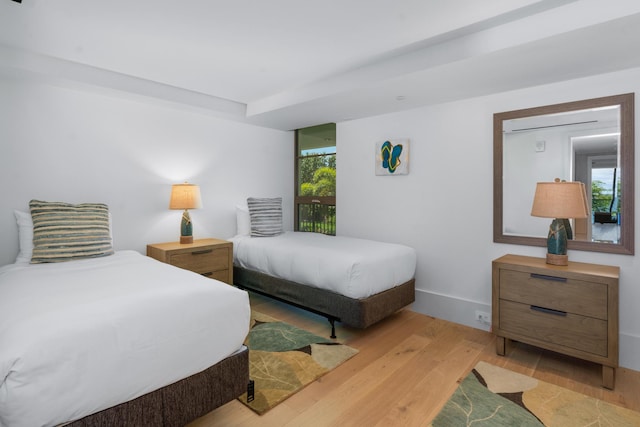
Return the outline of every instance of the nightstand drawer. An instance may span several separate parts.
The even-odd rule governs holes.
[[[190,244],[184,244],[176,242],[171,242],[151,244],[147,245],[147,255],[153,258],[166,263],[201,274],[206,277],[218,280],[233,285],[233,246],[232,242],[219,239],[210,238],[196,240]]]
[[[500,304],[499,314],[500,318],[500,329],[515,334],[597,355],[607,357],[607,321],[558,311],[552,311],[545,307],[541,307],[502,300]]]
[[[200,248],[190,252],[171,255],[169,263],[175,266],[193,271],[201,274],[212,273],[222,270],[228,270],[228,249]]]
[[[584,316],[592,317],[604,320],[608,319],[607,306],[607,284],[591,282],[547,274],[539,274],[506,269],[500,269],[500,278],[499,299],[508,300],[533,305]]]

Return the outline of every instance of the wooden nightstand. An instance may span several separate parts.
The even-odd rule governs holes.
[[[492,330],[497,336],[496,353],[504,356],[506,340],[511,339],[582,359],[602,364],[603,387],[614,389],[615,369],[618,365],[618,293],[619,267],[575,262],[569,262],[569,266],[558,266],[546,264],[545,259],[525,256],[506,255],[492,262]]]
[[[201,274],[207,277],[219,280],[231,285],[233,285],[233,243],[228,241],[210,238],[212,239],[200,239],[188,244],[181,244],[178,242],[172,242],[152,244],[147,245],[147,255],[160,261]]]

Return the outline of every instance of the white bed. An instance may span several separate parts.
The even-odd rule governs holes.
[[[234,244],[234,283],[239,287],[264,294],[326,316],[332,324],[332,337],[335,336],[335,320],[359,328],[365,328],[413,302],[415,298],[416,251],[409,246],[353,238],[302,232],[285,232],[271,237],[251,237],[247,235],[238,235],[231,239]]]
[[[217,281],[159,262],[133,251],[118,251],[114,255],[98,258],[46,264],[13,264],[0,268],[0,426],[26,426],[55,425],[77,419],[131,400],[202,371],[242,349],[249,328],[250,312],[248,293]]]
[[[259,238],[247,236],[236,236],[231,239],[234,244],[234,265],[261,272],[271,276],[335,292],[350,298],[360,299],[368,297],[410,280],[414,277],[416,266],[416,254],[413,248],[403,245],[339,236],[328,236],[320,233],[300,232],[286,232],[276,236],[265,238]]]

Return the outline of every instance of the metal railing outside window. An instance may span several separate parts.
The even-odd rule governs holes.
[[[331,235],[336,235],[336,209],[335,205],[324,205],[316,203],[311,203],[307,204],[298,204],[298,231],[315,232]]]

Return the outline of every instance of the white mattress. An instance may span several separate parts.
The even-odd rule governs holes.
[[[249,329],[250,311],[247,293],[225,284],[154,260],[133,251],[120,251],[109,257],[52,264],[22,265],[14,264],[0,268],[0,426],[29,426],[54,425],[79,418],[127,401],[204,370],[240,349]]]
[[[329,236],[318,233],[293,232],[286,233],[272,237],[235,236],[232,240],[234,244],[234,265],[257,271],[279,278],[332,291],[354,299],[362,299],[404,283],[414,278],[416,266],[416,251],[408,246],[340,236]]]

